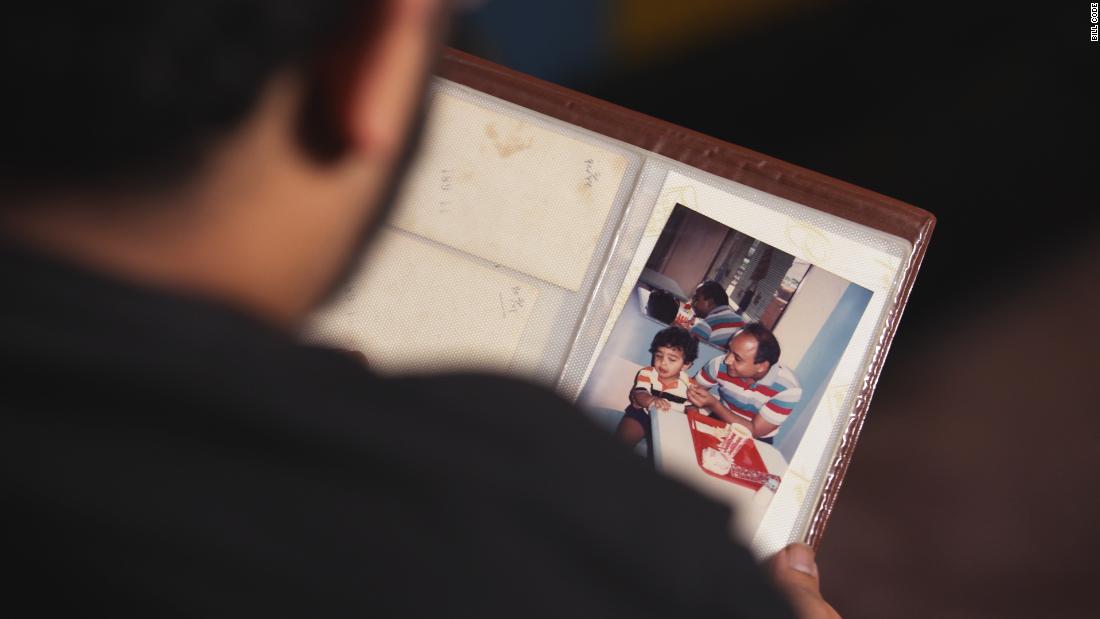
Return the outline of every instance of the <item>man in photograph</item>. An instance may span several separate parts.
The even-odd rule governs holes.
[[[797,544],[777,554],[767,575],[744,547],[728,539],[729,510],[662,476],[549,391],[516,381],[480,375],[382,378],[347,354],[301,343],[298,333],[312,310],[339,288],[383,216],[413,146],[411,134],[437,47],[443,12],[435,0],[145,0],[108,10],[98,3],[65,1],[23,5],[0,22],[0,43],[10,88],[0,100],[4,147],[0,154],[0,365],[0,423],[9,608],[32,608],[35,615],[220,616],[391,616],[792,617],[835,617],[821,597],[812,551]]]
[[[730,301],[724,288],[716,281],[708,280],[701,283],[696,289],[692,298],[692,308],[698,319],[691,328],[691,333],[698,339],[725,350],[731,337],[746,324],[744,318],[729,306]]]
[[[737,335],[729,340],[726,355],[715,357],[698,371],[688,391],[688,399],[698,407],[729,423],[735,423],[747,427],[758,440],[770,443],[780,427],[789,417],[792,410],[801,400],[802,390],[794,372],[779,363],[781,348],[772,331],[758,323],[752,323],[740,330]],[[710,391],[716,388],[718,392],[717,396]]]

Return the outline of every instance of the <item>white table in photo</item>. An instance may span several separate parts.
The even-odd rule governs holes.
[[[652,415],[654,460],[658,470],[694,488],[703,494],[729,506],[734,510],[735,517],[732,526],[743,541],[751,539],[757,525],[775,493],[765,488],[756,490],[712,476],[699,466],[691,434],[690,421],[687,415],[675,412],[659,412]],[[771,445],[754,439],[755,446],[769,472],[782,477],[787,470],[787,460]]]

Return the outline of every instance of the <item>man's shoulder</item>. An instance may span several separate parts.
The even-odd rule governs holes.
[[[405,393],[410,392],[429,398],[437,395],[450,394],[461,396],[477,396],[485,405],[501,407],[504,403],[518,398],[520,402],[530,405],[560,409],[573,410],[572,406],[549,388],[530,382],[500,375],[474,372],[460,372],[423,375],[397,376],[379,379],[385,384],[388,390]],[[644,367],[639,373],[646,373]]]
[[[524,445],[530,447],[533,441],[578,441],[590,443],[592,424],[579,409],[548,388],[529,382],[497,375],[474,373],[456,373],[427,376],[398,377],[383,379],[386,391],[393,394],[404,394],[399,404],[402,411],[434,424],[441,431],[470,444],[495,445],[507,452],[521,451]]]
[[[793,389],[800,389],[801,387],[799,380],[795,372],[791,369],[781,364],[777,364],[770,378],[770,382],[773,388],[782,391]]]
[[[116,553],[107,563],[134,583],[151,574],[169,573],[183,587],[213,576],[227,580],[256,576],[254,566],[270,553],[266,541],[229,552],[203,530],[211,514],[233,514],[217,524],[219,535],[254,539],[257,531],[278,542],[279,550],[303,559],[264,577],[275,600],[299,590],[330,600],[347,575],[372,570],[376,597],[421,577],[446,583],[440,595],[463,596],[476,582],[501,581],[517,592],[524,583],[573,578],[595,559],[635,566],[651,560],[653,578],[668,579],[682,548],[704,548],[725,534],[729,510],[659,475],[563,399],[545,387],[493,375],[459,374],[412,377],[377,377],[349,355],[335,351],[277,343],[240,353],[252,361],[226,380],[227,361],[189,378],[155,370],[121,384],[135,387],[97,404],[103,390],[79,394],[85,408],[60,411],[80,420],[56,424],[56,416],[40,420],[56,428],[5,437],[11,459],[38,462],[48,453],[51,468],[25,467],[22,487],[35,489],[15,502],[30,505],[41,497],[119,522],[140,522],[156,532],[154,542],[109,528],[81,531],[76,545],[21,545],[14,555],[61,561],[109,546]],[[714,564],[707,574],[735,568],[743,578],[756,578],[745,550],[725,545],[723,557],[701,552],[695,559]],[[17,515],[43,539],[61,539],[68,530],[27,509]],[[668,523],[668,551],[654,552],[633,542],[647,534],[653,520]],[[630,531],[610,541],[607,531]],[[718,582],[698,586],[700,596]],[[105,404],[125,402],[126,410]],[[531,560],[511,564],[516,555]],[[91,579],[103,591],[110,585]]]
[[[743,320],[743,318],[741,314],[730,306],[722,306],[714,311],[707,317],[709,318],[713,316],[716,320],[721,319],[722,321],[726,321],[730,319]]]
[[[717,380],[719,373],[723,371],[724,363],[722,355],[719,355],[712,358],[702,365],[696,375],[703,373],[712,380]]]

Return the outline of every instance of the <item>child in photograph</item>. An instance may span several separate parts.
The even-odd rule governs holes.
[[[653,338],[649,351],[652,355],[651,365],[643,368],[637,374],[629,397],[630,402],[616,430],[616,437],[631,446],[638,444],[644,437],[650,446],[652,426],[649,414],[649,408],[661,411],[683,411],[688,402],[687,391],[690,380],[685,370],[691,366],[698,354],[698,343],[687,330],[676,326],[671,326],[658,332]]]

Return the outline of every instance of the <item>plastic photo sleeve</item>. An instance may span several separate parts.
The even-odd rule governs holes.
[[[730,530],[764,558],[794,540],[818,543],[934,220],[922,210],[810,173],[752,176],[767,165],[796,168],[451,51],[434,83],[425,140],[398,199],[395,213],[346,289],[314,317],[304,334],[315,341],[363,351],[376,371],[392,374],[466,370],[502,372],[554,388],[660,471],[733,508]],[[756,157],[764,163],[746,167],[742,161]]]

